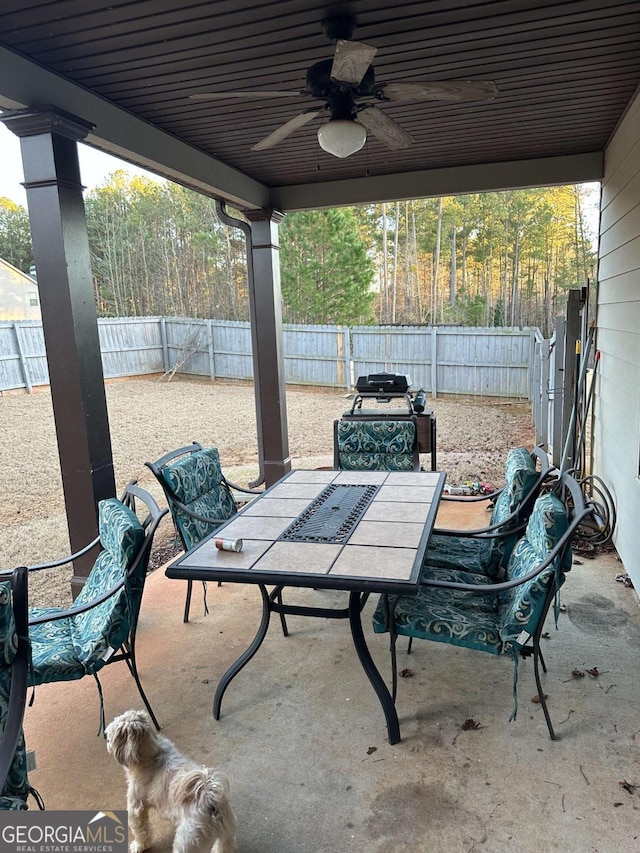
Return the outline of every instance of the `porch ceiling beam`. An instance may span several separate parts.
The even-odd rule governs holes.
[[[34,63],[0,45],[0,109],[15,109],[48,104],[73,114],[94,125],[94,129],[85,140],[90,145],[210,196],[221,198],[243,208],[269,208],[269,188],[241,172],[162,131],[77,84]]]
[[[570,184],[602,180],[604,165],[603,152],[598,151],[584,154],[516,161],[480,164],[442,169],[424,170],[383,176],[365,177],[338,181],[271,188],[271,204],[278,209],[288,211],[367,203],[376,203],[411,199],[519,189],[530,187]]]

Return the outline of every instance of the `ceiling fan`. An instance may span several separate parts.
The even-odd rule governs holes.
[[[320,146],[330,154],[344,159],[364,147],[368,130],[391,150],[407,148],[414,141],[410,134],[378,107],[377,103],[400,102],[490,100],[496,96],[498,89],[492,81],[468,81],[376,82],[372,61],[377,51],[372,45],[351,40],[356,22],[350,15],[325,18],[322,25],[323,32],[336,47],[333,59],[317,62],[307,70],[305,88],[297,91],[243,91],[193,94],[189,97],[196,102],[234,98],[267,98],[308,96],[324,102],[321,106],[307,109],[278,128],[252,147],[253,152],[272,148],[298,129],[319,116],[329,113],[329,120],[321,124],[317,134]]]

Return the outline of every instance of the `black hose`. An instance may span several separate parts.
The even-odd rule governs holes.
[[[580,485],[582,486],[595,510],[595,514],[588,523],[581,525],[579,536],[594,546],[605,546],[611,542],[617,521],[617,514],[615,504],[610,491],[600,477],[592,474],[584,477],[579,480]]]

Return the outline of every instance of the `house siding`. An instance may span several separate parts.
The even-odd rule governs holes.
[[[600,360],[594,408],[594,473],[601,477],[612,492],[618,515],[614,540],[620,557],[636,588],[640,590],[640,459],[640,94],[634,100],[605,151],[605,167],[601,199],[597,339]]]
[[[0,258],[0,321],[15,320],[41,320],[38,287],[36,281]],[[31,304],[31,296],[35,296],[36,306]]]

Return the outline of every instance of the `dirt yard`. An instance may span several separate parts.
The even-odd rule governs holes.
[[[219,447],[224,471],[228,478],[245,485],[258,474],[253,387],[249,385],[174,380],[170,382],[147,379],[108,382],[107,395],[117,489],[121,489],[134,477],[164,505],[162,493],[144,462],[194,440]],[[21,392],[1,395],[0,404],[0,464],[5,483],[0,498],[0,566],[5,568],[59,558],[69,552],[63,497],[50,392],[46,388],[30,395]],[[455,399],[427,400],[437,419],[438,468],[447,472],[448,482],[454,484],[481,480],[500,486],[507,451],[515,445],[533,446],[530,405],[506,403],[481,404]],[[332,465],[332,421],[350,407],[350,400],[341,390],[291,388],[287,390],[289,441],[292,466],[302,468]],[[33,576],[30,603],[39,605],[68,603],[70,570],[66,568]],[[162,521],[155,542],[158,549],[166,548],[174,533],[168,518]]]

